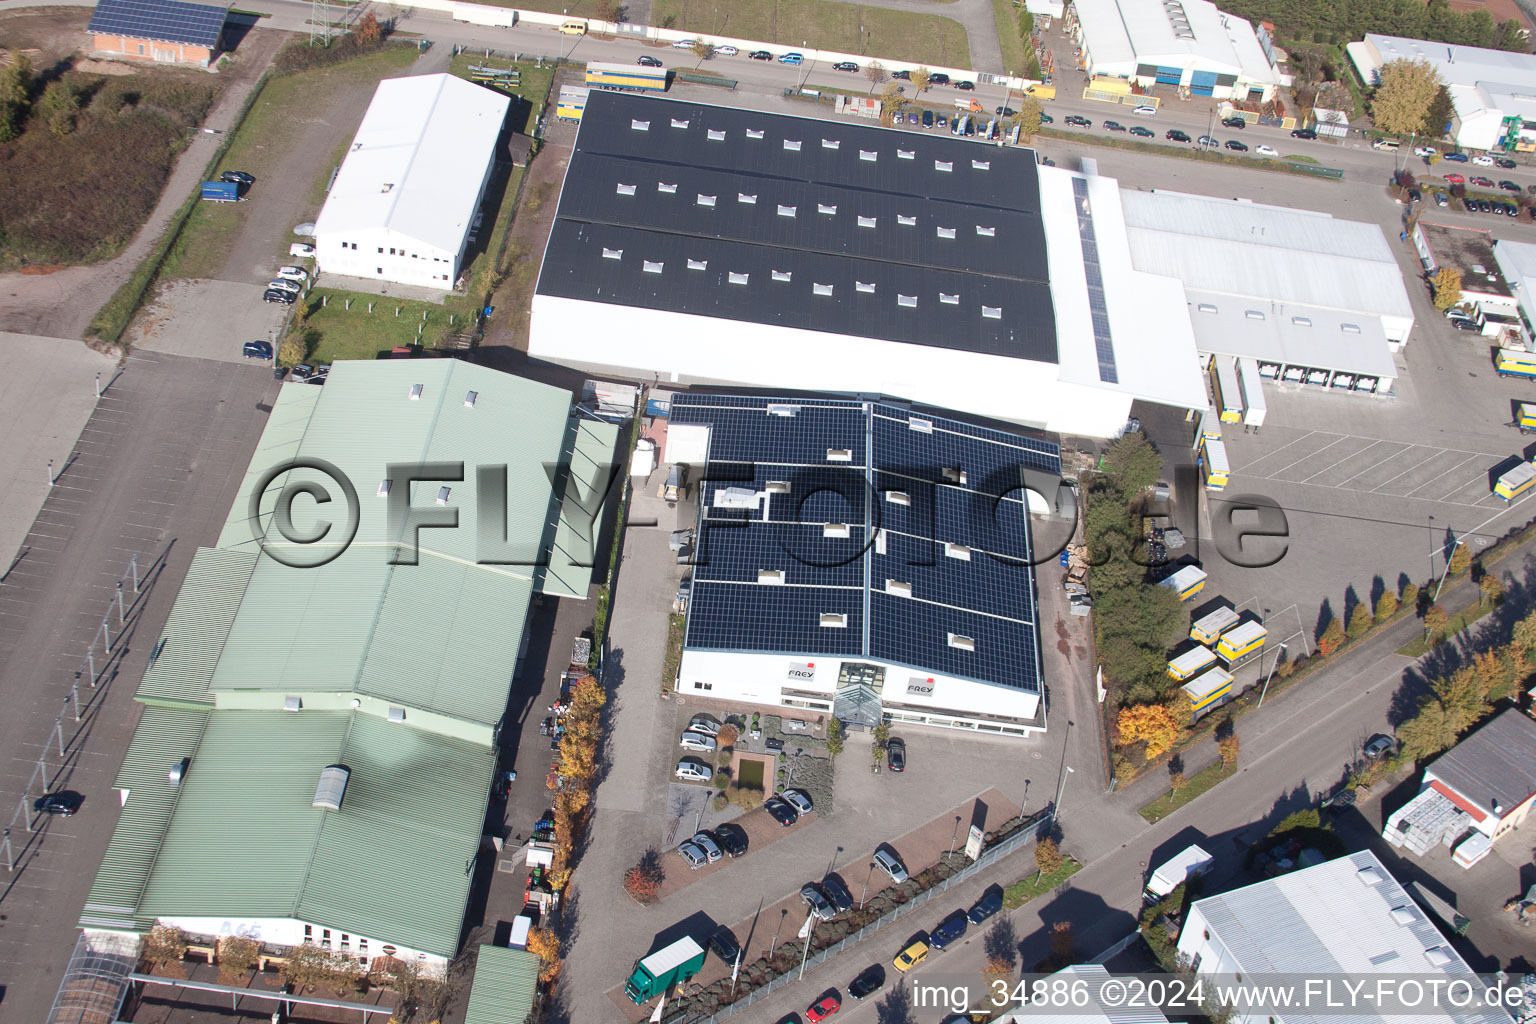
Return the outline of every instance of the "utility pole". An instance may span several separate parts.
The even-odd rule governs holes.
[[[1278,649],[1275,660],[1265,681],[1257,708],[1261,708],[1266,695],[1268,686],[1277,666],[1279,661],[1287,649],[1285,642],[1278,645]]]

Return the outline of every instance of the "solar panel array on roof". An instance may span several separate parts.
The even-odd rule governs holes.
[[[985,146],[967,140],[631,95],[594,92],[588,100],[537,286],[542,294],[1051,362],[1057,359],[1055,327],[1034,152]]]
[[[1072,183],[1077,209],[1077,216],[1094,338],[1099,367],[1100,380],[1109,383],[1117,383],[1118,379],[1101,270],[1086,179],[1074,176]]]
[[[218,46],[227,14],[227,6],[184,2],[180,0],[99,0],[88,27],[89,32],[189,44],[213,49]]]
[[[684,394],[672,400],[671,423],[709,425],[707,462],[699,490],[701,510],[685,645],[691,648],[869,659],[912,669],[1038,691],[1040,687],[1024,469],[1060,474],[1059,449],[1049,443],[882,404],[840,400]]]

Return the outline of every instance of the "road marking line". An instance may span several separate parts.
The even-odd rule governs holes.
[[[1381,442],[1374,442],[1374,443],[1358,450],[1338,460],[1334,463],[1327,466],[1315,473],[1296,482],[1305,483],[1319,476],[1367,451],[1376,444]]]
[[[1405,444],[1404,448],[1380,461],[1375,465],[1367,468],[1336,485],[1340,489],[1346,489],[1346,485],[1352,481],[1380,467],[1382,463],[1390,460],[1419,445],[1413,443],[1401,442],[1386,442],[1384,443]],[[1353,490],[1361,490],[1358,488],[1347,488]],[[1371,450],[1367,448],[1362,451]]]
[[[1334,445],[1351,438],[1352,435],[1342,435],[1336,440],[1282,467],[1269,476],[1263,478],[1265,479],[1276,479],[1278,474],[1325,451]]]

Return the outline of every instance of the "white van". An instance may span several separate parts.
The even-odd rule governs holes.
[[[1372,149],[1384,151],[1394,151],[1399,148],[1400,143],[1394,140],[1384,139],[1379,139],[1372,143]]]

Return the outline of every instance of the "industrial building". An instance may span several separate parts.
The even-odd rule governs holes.
[[[1522,326],[1514,283],[1506,277],[1497,253],[1500,243],[1486,230],[1445,225],[1418,219],[1409,235],[1426,275],[1432,277],[1445,267],[1458,271],[1461,279],[1459,307],[1465,310],[1474,310],[1482,327],[1482,333],[1503,348],[1524,348],[1528,337]]]
[[[1136,399],[1193,410],[1208,404],[1178,282],[1132,268],[1115,180],[1038,165],[1031,149],[979,145],[971,140],[594,90],[588,97],[532,304],[530,352],[534,357],[651,380],[886,395],[1070,434],[1116,436]]]
[[[1081,65],[1090,75],[1123,80],[1145,89],[1168,85],[1183,94],[1241,101],[1268,102],[1281,82],[1273,43],[1264,27],[1220,10],[1208,0],[1073,0],[1067,20],[1081,51]]]
[[[498,743],[535,593],[584,599],[590,587],[594,544],[590,494],[600,493],[615,458],[618,427],[577,415],[570,393],[454,359],[336,363],[324,388],[290,383],[281,390],[217,545],[198,550],[137,692],[143,713],[115,784],[122,811],[79,921],[86,930],[142,934],[159,922],[206,940],[235,933],[278,947],[310,942],[384,971],[392,958],[439,970],[456,954],[497,761]],[[291,543],[278,533],[271,510],[279,493],[311,482],[324,488],[332,531],[314,546]],[[475,516],[501,503],[506,533],[474,529]],[[437,517],[438,528],[401,526],[388,509],[403,499],[398,512]],[[294,531],[309,534],[316,525],[300,500],[293,508]],[[457,528],[440,528],[450,510],[462,520]],[[383,476],[394,465],[423,477]],[[355,535],[340,524],[350,506]],[[311,468],[283,469],[297,458]]]
[[[1168,275],[1180,282],[1197,348],[1203,358],[1216,355],[1255,359],[1263,379],[1375,393],[1390,391],[1398,373],[1392,355],[1407,343],[1415,319],[1399,266],[1379,225],[1337,219],[1325,213],[1185,193],[1124,189],[1121,194],[1132,265],[1139,270]]]
[[[323,273],[451,291],[459,279],[487,185],[495,168],[497,147],[511,100],[506,95],[445,73],[381,80],[325,200],[315,228],[316,258]]]
[[[1536,57],[1531,54],[1368,33],[1364,40],[1346,44],[1347,53],[1365,83],[1379,84],[1382,66],[1396,60],[1425,61],[1437,72],[1450,97],[1455,114],[1444,131],[1460,147],[1473,150],[1536,151]]]
[[[1520,826],[1536,803],[1536,721],[1516,709],[1499,713],[1424,768],[1420,792],[1388,819],[1382,834],[1393,846],[1421,856],[1440,844],[1452,850],[1453,861],[1468,868],[1487,855],[1494,843]]]
[[[1371,852],[1365,851],[1326,861],[1235,890],[1196,901],[1189,910],[1178,939],[1178,952],[1197,974],[1235,984],[1248,979],[1261,986],[1274,975],[1307,978],[1346,976],[1361,983],[1372,977],[1412,976],[1428,987],[1435,978],[1479,984],[1467,963],[1410,895]],[[1405,1015],[1437,1024],[1511,1024],[1507,1012],[1475,1002],[1464,1012],[1446,1012],[1424,1001],[1397,1015],[1375,1003],[1362,1015],[1388,1021]],[[1320,1024],[1340,1012],[1336,1003],[1328,1010],[1319,998],[1313,1011],[1289,1003],[1283,1010],[1271,1005],[1230,1002],[1234,1024],[1265,1024],[1281,1013],[1286,1024]]]
[[[800,397],[770,398],[682,393],[672,398],[666,461],[691,467],[697,487],[696,544],[677,692],[833,715],[849,726],[871,728],[883,719],[1023,736],[1045,727],[1029,523],[1030,507],[1053,512],[1060,485],[1060,460],[1056,445],[885,404]]]
[[[1536,339],[1536,245],[1505,240],[1495,240],[1492,246],[1494,260],[1500,271],[1516,307],[1515,312],[1526,337]]]
[[[92,38],[92,49],[101,55],[132,60],[208,67],[222,48],[224,27],[228,13],[228,4],[195,3],[184,0],[98,0],[87,29]]]

